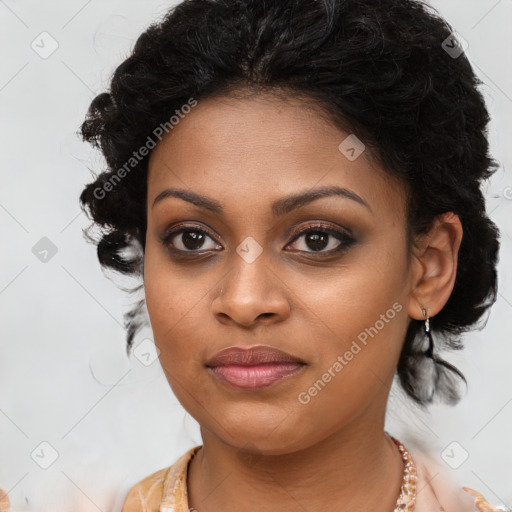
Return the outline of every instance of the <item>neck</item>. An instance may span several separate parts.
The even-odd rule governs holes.
[[[384,431],[383,413],[380,422],[370,424],[367,418],[363,421],[356,421],[317,443],[304,449],[281,455],[242,455],[242,449],[227,444],[212,433],[202,429],[203,446],[190,463],[188,478],[189,508],[201,512],[229,512],[243,510],[247,512],[294,510],[307,510],[311,512],[330,510],[342,510],[346,512],[359,512],[379,510],[385,512],[392,512],[400,493],[404,465],[397,447]]]

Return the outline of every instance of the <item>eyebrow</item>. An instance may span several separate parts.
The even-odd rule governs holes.
[[[271,209],[274,217],[282,216],[296,209],[306,205],[316,200],[327,197],[338,196],[352,200],[367,208],[370,212],[372,211],[369,205],[364,199],[354,192],[346,188],[338,186],[327,186],[301,192],[279,199],[272,203]],[[170,197],[176,197],[200,207],[216,214],[223,214],[224,210],[221,203],[212,198],[188,190],[168,188],[164,190],[157,195],[153,202],[152,208],[159,202]]]

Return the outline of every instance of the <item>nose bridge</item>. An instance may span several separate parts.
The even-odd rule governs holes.
[[[214,313],[229,317],[235,322],[248,325],[255,321],[260,315],[268,316],[274,314],[281,316],[286,313],[288,305],[286,297],[279,285],[279,281],[269,267],[270,258],[263,247],[252,237],[247,237],[237,246],[229,261],[230,270],[222,282],[219,300],[215,301]]]
[[[226,291],[232,294],[252,296],[254,301],[254,296],[268,293],[267,287],[269,282],[268,269],[269,260],[266,250],[257,240],[248,235],[235,249],[229,262],[232,271],[227,275],[227,282],[224,287]]]

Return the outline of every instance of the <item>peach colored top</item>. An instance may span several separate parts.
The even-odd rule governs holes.
[[[198,445],[184,453],[174,464],[153,473],[136,484],[130,489],[121,512],[195,512],[189,507],[187,491],[187,475],[189,462],[202,446]],[[449,483],[449,479],[443,474],[444,470],[433,461],[425,454],[411,452],[417,473],[417,494],[414,512],[469,512],[473,511],[488,512],[498,512],[503,509],[493,508],[480,493],[468,488],[458,488]]]

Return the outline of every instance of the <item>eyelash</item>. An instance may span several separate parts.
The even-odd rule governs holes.
[[[336,248],[328,251],[299,251],[297,252],[322,256],[323,255],[331,255],[346,251],[355,241],[351,236],[344,232],[321,223],[310,225],[302,229],[295,233],[293,238],[289,245],[297,240],[302,236],[311,232],[318,233],[327,233],[340,241],[340,245]],[[195,226],[190,225],[183,226],[173,230],[162,237],[162,242],[166,248],[176,254],[183,255],[196,253],[200,254],[201,250],[189,250],[187,251],[174,248],[171,243],[172,239],[178,235],[185,232],[194,232],[208,235],[214,242],[218,243],[212,233],[205,229]]]

